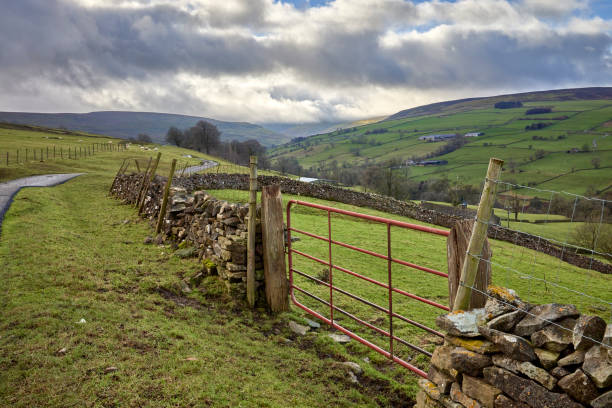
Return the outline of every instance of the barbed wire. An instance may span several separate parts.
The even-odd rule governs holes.
[[[557,191],[542,189],[530,186],[521,185],[500,180],[492,180],[485,178],[485,180],[490,181],[496,184],[502,184],[515,187],[515,189],[526,189],[544,192],[549,193],[564,194],[575,197],[585,199],[585,200],[596,201],[612,202],[612,200],[609,200],[596,197],[589,197],[582,195],[577,194],[564,191]],[[506,190],[510,192],[510,189]]]
[[[500,264],[484,258],[482,256],[473,254],[469,252],[465,252],[471,257],[479,260],[494,266],[500,267],[520,275],[524,278],[533,280],[542,281],[546,282],[558,288],[563,289],[578,295],[598,301],[598,302],[606,304],[612,307],[612,300],[607,300],[578,291],[567,287],[529,274],[518,270],[512,267]]]
[[[485,178],[486,181],[505,186],[506,191],[496,192],[496,196],[501,196],[505,198],[505,207],[509,212],[509,198],[505,192],[522,188],[543,193],[547,196],[547,204],[543,222],[535,223],[539,225],[551,225],[550,219],[555,198],[564,194],[572,197],[572,205],[566,204],[565,210],[568,214],[571,208],[571,216],[559,222],[568,222],[567,232],[563,238],[554,230],[542,230],[535,232],[528,232],[517,226],[515,221],[510,229],[510,216],[507,217],[508,227],[503,226],[501,217],[497,220],[493,217],[486,221],[479,219],[478,214],[474,218],[475,222],[486,225],[488,230],[490,226],[494,226],[493,240],[504,229],[514,234],[504,239],[513,244],[510,253],[505,255],[501,252],[506,264],[490,260],[466,251],[466,255],[486,263],[490,269],[494,268],[517,275],[519,278],[542,284],[529,284],[527,297],[531,297],[533,289],[539,294],[538,285],[549,293],[549,288],[555,298],[563,293],[553,294],[558,290],[587,299],[609,307],[612,317],[612,299],[607,299],[587,293],[589,287],[588,274],[584,273],[584,289],[578,289],[574,286],[562,284],[563,274],[561,268],[547,277],[547,270],[540,271],[535,267],[538,263],[537,251],[543,252],[558,258],[560,263],[566,261],[565,254],[568,250],[576,253],[586,253],[585,259],[585,269],[592,270],[595,257],[612,258],[607,246],[598,246],[602,231],[608,217],[606,205],[610,200],[584,196],[579,194],[542,189],[503,181]],[[591,203],[586,208],[591,214],[590,218],[585,217],[585,223],[594,224],[591,234],[594,234],[594,239],[585,245],[578,238],[571,240],[572,232],[577,233],[577,220],[579,204],[583,199]],[[525,220],[526,208],[530,207],[532,198],[523,196],[519,197],[515,193],[512,206],[517,222],[519,211],[525,221],[530,222],[530,218]],[[525,247],[535,250],[531,261],[524,259]],[[530,273],[524,272],[516,265],[524,265],[526,261],[533,267]],[[520,243],[522,249],[517,255],[517,247],[520,241],[526,241],[527,245]],[[476,288],[470,288],[489,297],[489,295]],[[553,252],[541,250],[543,245]],[[509,276],[509,273],[502,273],[501,276]],[[495,215],[495,208],[490,211]],[[545,236],[550,231],[552,236]],[[538,211],[532,214],[543,214]],[[506,282],[512,281],[511,276]],[[545,209],[540,204],[539,209]],[[598,222],[593,222],[596,216]],[[464,282],[459,283],[465,287]],[[591,260],[586,263],[587,258]],[[546,321],[551,324],[555,322]]]
[[[518,233],[527,235],[533,238],[541,239],[546,240],[550,242],[568,247],[571,247],[578,250],[582,250],[591,253],[606,257],[612,257],[612,253],[595,251],[594,249],[579,246],[566,241],[560,241],[556,239],[550,237],[542,236],[524,231],[516,229],[504,227],[503,225],[490,222],[485,222],[476,218],[475,217],[475,221],[485,225],[499,227]],[[515,245],[518,240],[517,238]]]

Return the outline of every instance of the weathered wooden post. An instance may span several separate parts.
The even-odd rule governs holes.
[[[261,219],[264,257],[264,265],[265,287],[266,297],[270,310],[274,313],[286,311],[289,309],[288,298],[288,285],[286,273],[284,232],[283,225],[283,210],[281,193],[279,185],[262,186],[262,200]]]
[[[255,283],[256,285],[255,272],[256,232],[256,215],[257,185],[257,156],[250,156],[249,196],[249,207],[247,233],[248,233],[247,242],[247,300],[250,307],[254,307],[256,299],[256,292]]]
[[[472,220],[458,220],[452,228],[447,240],[447,252],[449,299],[449,306],[452,310],[459,283],[462,268],[466,254],[468,244],[474,221]],[[479,262],[476,279],[474,287],[485,293],[491,280],[491,276],[490,265],[485,262]],[[470,305],[469,309],[484,307],[487,297],[481,293],[472,293]],[[485,240],[482,258],[489,260],[491,257],[491,252],[488,240]]]
[[[124,159],[118,170],[118,171],[112,183],[108,194],[111,195],[117,180],[120,175],[122,175],[125,170],[126,159]]]
[[[486,236],[490,218],[495,200],[495,194],[496,186],[501,170],[503,164],[503,160],[495,158],[491,158],[489,164],[481,198],[477,212],[477,216],[472,231],[466,255],[463,263],[460,281],[455,300],[453,306],[453,310],[468,310],[471,302],[472,288],[475,282],[480,259],[483,254],[483,247]]]
[[[140,198],[144,188],[145,182],[147,178],[151,165],[152,161],[152,157],[150,157],[148,161],[147,167],[145,171],[142,176],[136,199],[134,203],[135,208],[136,207],[140,206],[139,205]]]
[[[168,198],[170,188],[174,174],[177,160],[173,159],[171,166],[170,172],[164,191],[161,209],[159,214],[158,221],[156,228],[156,233],[159,234],[164,221]]]
[[[149,177],[147,178],[145,187],[144,187],[142,195],[139,202],[139,214],[142,213],[143,207],[144,209],[144,204],[146,195],[146,191],[148,191],[149,187],[155,176],[156,171],[161,157],[161,152],[158,152],[156,159],[153,164]]]

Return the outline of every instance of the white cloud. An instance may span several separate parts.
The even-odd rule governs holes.
[[[610,70],[612,21],[586,15],[589,3],[577,0],[462,0],[455,2],[433,0],[416,4],[402,0],[337,0],[321,7],[299,9],[291,5],[270,0],[23,0],[4,7],[0,19],[0,109],[41,111],[115,109],[150,110],[192,114],[230,120],[269,121],[307,121],[352,119],[389,114],[414,105],[460,97],[558,87],[608,84],[612,78]]]

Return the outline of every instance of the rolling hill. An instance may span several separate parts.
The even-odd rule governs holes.
[[[365,119],[353,122],[326,122],[304,123],[263,123],[264,127],[273,131],[281,133],[292,138],[301,137],[305,137],[318,134],[332,132],[336,130],[373,123],[385,119],[384,117],[379,117],[375,118]]]
[[[0,112],[0,122],[4,122],[67,129],[124,138],[135,137],[140,133],[145,133],[151,136],[155,142],[163,142],[168,128],[174,126],[183,129],[193,126],[200,120],[204,120],[214,124],[221,131],[223,140],[231,140],[235,139],[242,141],[249,139],[257,139],[262,145],[269,146],[289,141],[290,137],[265,128],[261,126],[245,122],[231,122],[221,121],[209,118],[174,114],[143,112],[113,111],[100,111],[87,113],[36,113],[14,112]]]
[[[480,183],[485,174],[489,156],[503,158],[507,163],[504,179],[543,188],[583,193],[589,186],[601,191],[612,185],[612,135],[612,88],[583,88],[575,89],[546,91],[444,102],[401,111],[380,122],[309,137],[303,140],[279,146],[271,151],[273,161],[283,157],[295,157],[304,168],[321,169],[334,161],[341,168],[379,164],[386,166],[405,166],[401,171],[409,178],[417,181],[445,177],[476,185]],[[418,138],[425,135],[455,133],[461,135],[473,132],[483,132],[481,136],[468,138],[465,145],[453,151],[440,155],[440,148],[447,145],[448,141],[429,142]],[[406,166],[409,160],[422,160],[427,158],[446,161],[446,165],[420,166]],[[507,109],[498,109],[493,106],[499,101],[521,101],[523,106]],[[527,110],[545,106],[551,113],[527,114]]]

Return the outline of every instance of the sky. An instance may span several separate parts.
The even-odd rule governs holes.
[[[86,112],[100,110],[122,110],[168,112],[255,123],[348,121],[389,115],[403,109],[444,100],[537,90],[612,85],[612,1],[608,0],[301,0],[285,1],[263,0],[1,0],[0,25],[0,111],[55,112]]]

